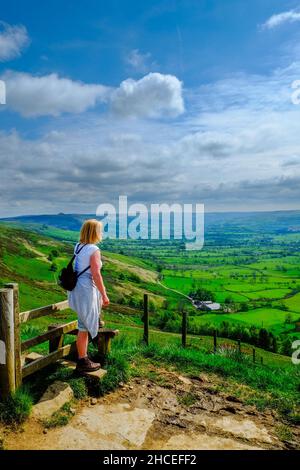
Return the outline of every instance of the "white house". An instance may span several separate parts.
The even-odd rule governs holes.
[[[218,303],[210,301],[194,301],[194,305],[195,305],[197,309],[201,310],[210,311],[217,311],[221,309],[221,305]]]

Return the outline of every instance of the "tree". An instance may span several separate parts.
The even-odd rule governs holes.
[[[292,317],[291,313],[287,313],[285,319],[285,324],[291,324],[292,322]]]
[[[57,271],[57,265],[54,263],[52,263],[50,267],[50,271],[55,272]]]
[[[291,356],[292,352],[292,341],[287,335],[283,340],[281,344],[280,351],[280,353],[284,355]]]
[[[248,303],[246,302],[242,302],[240,305],[240,311],[243,312],[247,312],[249,309]]]
[[[213,301],[215,300],[215,296],[214,293],[206,289],[202,288],[198,288],[195,293],[190,293],[190,296],[194,298],[195,299],[202,301]]]
[[[157,266],[157,272],[160,273],[162,272],[163,268],[164,267],[160,264],[158,265]]]
[[[259,346],[263,348],[268,350],[270,347],[270,337],[268,331],[264,328],[260,328],[259,332],[259,336],[258,340],[259,342]]]

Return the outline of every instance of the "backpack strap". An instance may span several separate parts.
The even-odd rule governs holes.
[[[68,266],[72,266],[73,262],[74,262],[75,258],[86,245],[85,244],[81,247],[78,250],[78,248],[80,244],[78,244],[73,255],[68,264]]]
[[[75,258],[81,251],[86,245],[87,244],[83,244],[83,246],[78,249],[78,245],[75,251],[75,253],[72,260],[72,263]],[[78,274],[77,273],[77,278],[78,278],[89,269],[90,269],[90,264],[88,267],[83,270]]]
[[[75,252],[74,257],[80,253],[82,249],[87,245],[85,244],[83,244],[82,247],[79,248],[80,244],[78,244],[76,249]]]
[[[82,271],[78,274],[77,275],[77,279],[79,277],[85,272],[89,269],[90,269],[90,265]]]

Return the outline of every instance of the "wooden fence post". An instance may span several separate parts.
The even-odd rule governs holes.
[[[11,289],[4,288],[0,290],[0,367],[0,390],[1,398],[4,398],[15,391],[15,368],[14,345],[14,320],[13,297],[13,290]]]
[[[50,353],[54,352],[63,347],[64,334],[63,334],[59,336],[51,339],[49,341],[49,353]],[[50,331],[58,327],[60,325],[54,324],[50,324],[52,325],[48,325],[48,331]]]
[[[214,353],[216,353],[217,349],[217,330],[215,329],[213,333],[214,349]]]
[[[257,362],[256,361],[256,351],[254,347],[252,351],[253,363]]]
[[[187,332],[187,312],[184,308],[182,311],[182,345],[185,349],[186,346]]]
[[[148,294],[144,294],[144,316],[143,314],[144,329],[143,340],[148,347],[149,344],[149,318],[148,299]]]
[[[260,359],[261,361],[261,365],[263,365],[263,359],[262,355]]]
[[[20,387],[22,383],[22,377],[21,354],[21,341],[20,320],[19,297],[19,287],[17,283],[9,283],[5,284],[5,288],[12,289],[13,293],[14,325],[14,349],[15,371],[15,387],[16,389]]]

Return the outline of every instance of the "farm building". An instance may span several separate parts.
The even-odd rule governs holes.
[[[195,305],[197,309],[207,311],[217,311],[221,309],[221,305],[218,303],[210,301],[194,301],[194,305]]]

